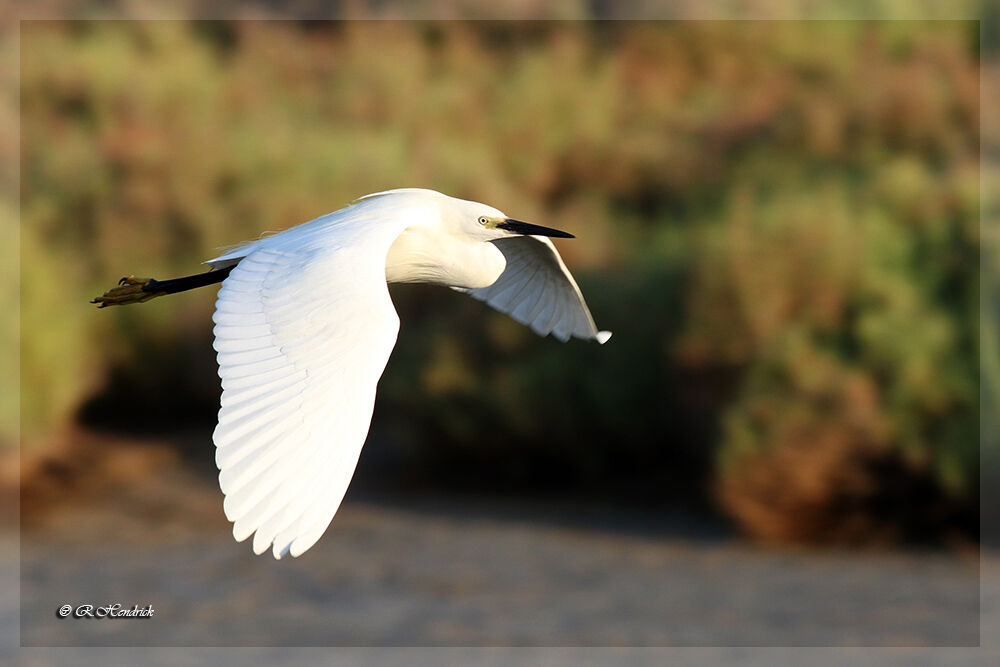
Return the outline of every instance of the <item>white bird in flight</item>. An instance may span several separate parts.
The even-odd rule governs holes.
[[[367,195],[343,209],[237,247],[207,261],[210,272],[165,281],[129,276],[93,302],[103,306],[129,304],[222,281],[214,315],[214,342],[223,390],[214,441],[225,513],[239,542],[254,534],[253,551],[259,555],[270,548],[275,558],[300,555],[314,545],[331,522],[347,490],[369,429],[377,385],[397,338],[399,323],[386,283],[426,282],[451,287],[485,302],[543,336],[550,333],[563,342],[573,337],[605,343],[612,333],[598,330],[579,289],[549,237],[573,238],[571,234],[511,219],[493,207],[423,189],[399,189]]]

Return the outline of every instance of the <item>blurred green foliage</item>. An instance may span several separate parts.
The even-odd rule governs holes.
[[[393,288],[403,325],[400,342],[381,384],[375,427],[404,462],[466,461],[481,479],[547,477],[584,487],[600,487],[610,478],[664,497],[704,492],[714,473],[724,489],[742,470],[790,443],[823,439],[897,453],[914,469],[928,472],[949,497],[974,499],[978,485],[979,33],[969,22],[577,23],[227,23],[149,22],[27,22],[22,24],[22,420],[27,437],[64,423],[121,368],[144,364],[141,354],[209,333],[213,294],[187,295],[136,308],[96,312],[86,301],[127,272],[164,277],[190,273],[217,248],[315,217],[366,193],[394,187],[427,187],[496,205],[517,217],[571,230],[579,239],[560,245],[601,326],[616,333],[606,347],[537,339],[528,330],[470,300],[430,286]],[[217,390],[212,367],[190,370],[209,405]]]

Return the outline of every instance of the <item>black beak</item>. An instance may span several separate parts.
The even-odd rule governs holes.
[[[576,238],[571,234],[558,230],[516,220],[509,218],[495,225],[497,228],[516,233],[526,235],[544,236],[562,238]]]

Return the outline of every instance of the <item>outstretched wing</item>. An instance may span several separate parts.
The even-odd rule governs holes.
[[[611,332],[598,330],[580,290],[551,241],[547,237],[526,236],[514,238],[504,238],[492,241],[503,253],[507,262],[506,268],[496,282],[485,288],[463,290],[472,296],[509,315],[542,336],[552,333],[558,340],[565,341],[572,337],[595,340],[602,344],[610,338]]]
[[[402,229],[385,223],[379,213],[353,207],[253,243],[221,286],[216,305],[214,334],[223,391],[214,441],[226,516],[234,523],[234,537],[240,542],[255,533],[252,549],[259,554],[271,547],[275,557],[298,556],[312,546],[327,528],[346,493],[369,428],[378,381],[395,344],[399,322],[387,289],[384,264],[388,248]]]

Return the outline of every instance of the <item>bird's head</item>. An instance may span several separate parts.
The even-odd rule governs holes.
[[[476,202],[452,199],[453,204],[447,212],[443,212],[442,217],[451,218],[448,222],[473,238],[485,241],[528,235],[564,238],[574,238],[572,234],[558,230],[510,218],[500,211],[487,205]]]
[[[562,231],[513,219],[502,215],[490,215],[480,214],[476,219],[476,223],[490,235],[490,239],[521,236],[527,235],[563,238],[575,238],[572,234]]]

